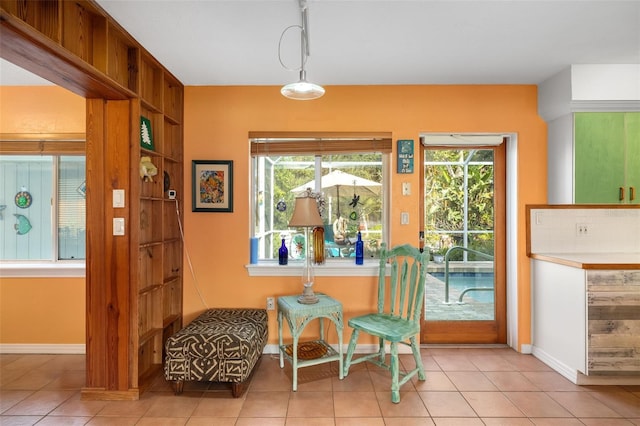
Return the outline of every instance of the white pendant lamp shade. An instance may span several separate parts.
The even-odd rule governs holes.
[[[319,98],[325,94],[325,90],[322,86],[306,81],[306,72],[302,69],[300,72],[300,80],[297,82],[288,84],[282,87],[281,94],[287,98],[295,100],[311,100]]]
[[[307,4],[307,0],[298,0],[301,14],[301,25],[297,25],[291,26],[284,30],[280,38],[280,42],[278,48],[278,55],[280,62],[285,69],[294,70],[285,66],[280,55],[280,46],[283,37],[287,30],[293,28],[299,28],[301,37],[300,44],[300,67],[295,70],[300,72],[299,81],[285,85],[281,89],[281,94],[288,99],[297,100],[312,100],[322,97],[325,93],[325,89],[321,86],[307,81],[306,76],[305,64],[309,54],[308,10]]]

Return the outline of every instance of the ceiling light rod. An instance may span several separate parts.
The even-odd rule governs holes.
[[[310,56],[309,42],[308,9],[306,0],[299,0],[299,5],[301,13],[301,42],[304,47],[304,51],[302,52],[304,56]]]
[[[298,100],[311,100],[316,99],[324,95],[325,91],[323,87],[307,81],[305,65],[307,58],[310,54],[309,47],[308,14],[308,9],[306,0],[299,0],[299,4],[301,16],[301,64],[299,72],[299,81],[297,82],[288,84],[282,87],[281,94],[289,99]]]

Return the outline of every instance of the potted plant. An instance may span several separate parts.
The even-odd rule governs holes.
[[[433,259],[435,263],[443,263],[445,255],[448,249],[448,247],[440,247],[440,248],[433,251],[432,252]]]

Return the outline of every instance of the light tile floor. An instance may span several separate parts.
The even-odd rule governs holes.
[[[233,399],[227,386],[196,383],[186,384],[184,394],[176,397],[160,374],[152,388],[137,401],[81,401],[80,390],[84,384],[85,357],[78,355],[0,355],[0,425],[129,425],[320,426],[500,425],[576,425],[603,426],[640,425],[640,386],[576,386],[530,355],[523,355],[507,348],[422,348],[422,357],[427,373],[427,381],[412,381],[402,387],[400,404],[391,404],[388,372],[371,365],[357,364],[343,381],[338,379],[337,362],[300,369],[298,392],[291,392],[291,367],[287,362],[281,370],[276,355],[264,355],[247,391],[241,398]],[[402,355],[402,362],[408,369],[414,364],[411,356]]]

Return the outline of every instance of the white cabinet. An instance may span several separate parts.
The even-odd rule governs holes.
[[[565,377],[577,384],[640,384],[640,338],[638,334],[640,327],[640,269],[583,269],[594,265],[579,267],[566,265],[574,260],[557,255],[560,263],[532,258],[532,332],[533,354]]]
[[[587,343],[585,270],[545,261],[532,260],[532,332],[533,354],[574,382],[577,382],[577,372],[587,374]]]

